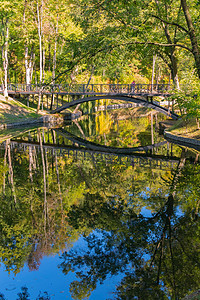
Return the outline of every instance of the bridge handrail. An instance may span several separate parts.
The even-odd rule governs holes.
[[[146,93],[164,93],[169,92],[173,88],[168,84],[139,84],[117,84],[113,83],[107,84],[66,84],[42,85],[36,84],[12,83],[8,83],[8,91],[21,92],[37,92],[41,91],[42,93],[46,92],[53,93],[61,93],[63,92],[71,94],[73,93],[80,94],[125,94]],[[1,86],[2,91],[4,86]]]

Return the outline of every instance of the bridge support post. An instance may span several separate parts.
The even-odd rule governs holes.
[[[29,96],[28,94],[27,101],[27,105],[29,108]]]
[[[48,94],[46,95],[47,103],[47,110],[48,108]]]
[[[50,106],[50,110],[52,110],[54,102],[54,94],[52,92],[51,102]]]
[[[153,103],[153,96],[147,96],[146,99],[147,97],[147,102]]]
[[[58,107],[58,92],[57,94],[57,109]]]
[[[42,111],[44,107],[43,97],[43,93],[41,96],[41,101],[42,99],[41,103],[42,101],[41,106]]]
[[[174,100],[172,100],[172,113],[174,113]]]

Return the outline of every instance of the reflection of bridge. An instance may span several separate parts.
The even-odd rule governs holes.
[[[49,144],[43,143],[43,149],[48,152],[51,152],[52,155],[62,156],[73,157],[78,160],[92,160],[96,163],[101,162],[108,164],[113,164],[137,166],[142,167],[149,168],[170,169],[179,163],[180,159],[177,157],[171,156],[171,157],[163,155],[156,155],[149,153],[139,153],[135,152],[134,154],[126,154],[103,152],[95,150],[91,150],[81,147],[72,146],[56,145]],[[16,141],[10,141],[11,149],[17,149],[20,151],[25,151],[31,149],[36,149],[40,152],[40,146],[39,142],[27,142],[18,140]],[[5,147],[5,141],[2,145]]]
[[[60,112],[72,106],[83,103],[97,100],[101,99],[105,99],[120,100],[140,104],[152,108],[169,116],[177,120],[178,115],[173,113],[168,109],[164,108],[157,103],[153,102],[153,96],[162,96],[167,97],[172,93],[172,89],[170,85],[166,84],[134,84],[136,85],[128,84],[76,84],[54,85],[47,85],[41,86],[33,84],[25,85],[27,84],[8,84],[8,95],[24,95],[28,96],[33,95],[37,95],[41,94],[42,98],[42,104],[52,111],[52,113]],[[62,98],[67,95],[72,97],[72,101],[69,102],[69,97],[67,101]],[[44,94],[46,96],[47,100],[43,102],[43,98]],[[4,88],[0,87],[0,93],[3,93],[3,89]],[[49,95],[51,98],[49,104],[48,102]],[[55,105],[57,109],[52,110]],[[74,100],[75,96],[78,99]]]
[[[57,129],[49,131],[52,137],[53,138],[44,138],[42,146],[46,153],[50,153],[50,155],[65,156],[72,156],[76,159],[81,160],[92,160],[96,163],[103,162],[107,164],[118,164],[144,167],[149,168],[171,169],[175,165],[179,163],[179,158],[167,152],[167,155],[157,154],[153,154],[154,150],[167,144],[166,141],[156,144],[142,147],[128,148],[120,148],[108,147],[90,142],[74,135],[64,130]],[[33,134],[29,133],[30,134],[22,138],[20,136],[10,141],[11,148],[26,151],[26,150],[35,149],[40,153],[41,146],[38,135],[33,132]],[[5,145],[5,141],[1,147]]]
[[[125,154],[123,155],[131,154],[137,152],[147,152],[166,144],[167,144],[167,140],[156,144],[144,146],[133,147],[127,148],[123,148],[107,146],[98,144],[76,136],[68,131],[61,128],[57,129],[54,129],[58,136],[62,136],[62,137],[72,141],[73,144],[78,144],[78,146],[83,146],[90,150],[101,152],[117,154]]]

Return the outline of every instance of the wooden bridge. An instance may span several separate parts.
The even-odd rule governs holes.
[[[59,84],[51,85],[43,85],[43,86],[32,84],[27,85],[25,84],[18,84],[10,83],[8,86],[8,94],[11,96],[19,96],[23,95],[28,97],[31,95],[41,95],[42,99],[42,110],[45,105],[48,111],[49,109],[51,113],[57,113],[79,104],[102,99],[107,99],[130,102],[149,107],[158,111],[176,120],[179,116],[169,109],[162,106],[157,102],[153,101],[153,97],[157,96],[168,97],[173,93],[173,87],[168,84],[104,84],[67,84],[63,85]],[[3,86],[0,86],[0,93],[3,93]],[[70,99],[64,99],[65,96],[71,96]],[[43,96],[46,96],[46,100],[44,105]]]

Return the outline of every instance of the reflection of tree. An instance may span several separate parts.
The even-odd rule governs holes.
[[[94,160],[92,155],[77,160],[75,156],[65,155],[60,156],[58,152],[48,150],[44,152],[43,141],[51,139],[56,140],[55,135],[46,136],[39,131],[40,151],[34,146],[29,146],[26,151],[21,152],[16,149],[11,151],[13,178],[13,184],[16,196],[16,211],[11,201],[12,191],[9,178],[8,144],[0,160],[1,167],[0,180],[2,187],[2,200],[0,204],[0,255],[8,271],[18,272],[26,261],[30,269],[38,269],[42,256],[60,252],[68,243],[68,249],[77,238],[83,234],[88,245],[88,251],[81,253],[72,250],[65,254],[61,265],[65,273],[74,270],[80,280],[72,283],[71,288],[73,296],[79,299],[91,293],[98,283],[113,275],[125,273],[124,277],[116,292],[117,299],[126,299],[124,295],[135,295],[142,299],[148,299],[145,295],[149,292],[149,299],[161,299],[165,299],[169,293],[173,299],[178,299],[188,291],[196,288],[199,279],[198,232],[199,181],[198,166],[188,164],[184,156],[177,168],[150,169],[142,168],[132,163],[128,165],[121,165],[117,159],[111,164],[101,158]],[[145,217],[142,211],[143,206],[147,208],[153,213],[150,217]],[[48,221],[44,227],[44,206],[48,211]],[[177,208],[182,208],[182,215],[178,214]],[[47,191],[44,195],[44,185]]]
[[[42,257],[52,253],[56,253],[61,249],[65,248],[66,239],[71,235],[73,240],[73,233],[70,229],[66,230],[66,222],[63,211],[61,209],[59,180],[57,171],[59,167],[57,159],[51,155],[47,157],[43,151],[41,133],[39,133],[41,152],[36,153],[36,148],[29,146],[27,151],[20,152],[16,149],[11,152],[9,141],[6,142],[5,148],[5,152],[0,160],[2,166],[0,176],[0,181],[3,187],[2,190],[0,205],[0,254],[1,260],[5,265],[6,269],[17,274],[27,260],[30,270],[38,269]],[[47,165],[53,167],[48,169],[50,170],[49,187],[46,182]],[[48,222],[45,222],[44,208],[48,209]],[[15,197],[13,202],[13,192],[15,192]],[[63,176],[63,169],[60,168],[62,173]]]
[[[153,125],[151,121],[151,116],[149,119],[146,117],[134,118],[129,115],[130,111],[128,110],[124,110],[121,112],[117,111],[110,113],[101,111],[96,115],[95,124],[96,130],[97,131],[93,130],[94,125],[94,121],[90,122],[90,116],[85,117],[85,119],[79,122],[79,126],[84,127],[84,132],[90,141],[99,144],[105,145],[105,140],[107,141],[106,144],[107,146],[118,147],[135,147],[139,145],[143,145],[143,146],[152,144],[152,129]],[[78,136],[83,135],[79,131],[75,126],[71,126],[70,131],[72,130],[74,134]],[[154,132],[155,138],[155,143],[156,143],[164,139]]]
[[[156,213],[151,217],[148,218],[134,212],[134,208],[129,206],[124,203],[114,202],[100,203],[100,199],[98,195],[86,195],[85,205],[78,207],[73,207],[69,214],[69,222],[77,228],[84,225],[97,229],[85,238],[89,250],[79,252],[74,250],[64,253],[61,267],[66,275],[69,271],[75,272],[80,281],[74,281],[71,286],[71,290],[72,296],[76,299],[82,299],[90,294],[95,288],[97,283],[101,283],[110,276],[115,275],[126,271],[126,275],[119,286],[116,293],[116,299],[132,299],[133,295],[139,297],[138,299],[168,299],[168,294],[174,299],[180,299],[190,290],[198,288],[198,283],[200,279],[199,264],[199,251],[197,246],[200,242],[198,228],[198,223],[192,223],[188,215],[178,216],[175,211],[175,203],[172,195],[169,196],[164,206]]]
[[[20,292],[15,296],[19,296],[15,299],[18,300],[30,300],[30,295],[28,291],[28,288],[26,287],[21,287],[21,292]],[[51,299],[47,292],[41,293],[41,291],[36,299],[37,300],[49,300]],[[0,294],[0,300],[7,300],[1,292]]]

